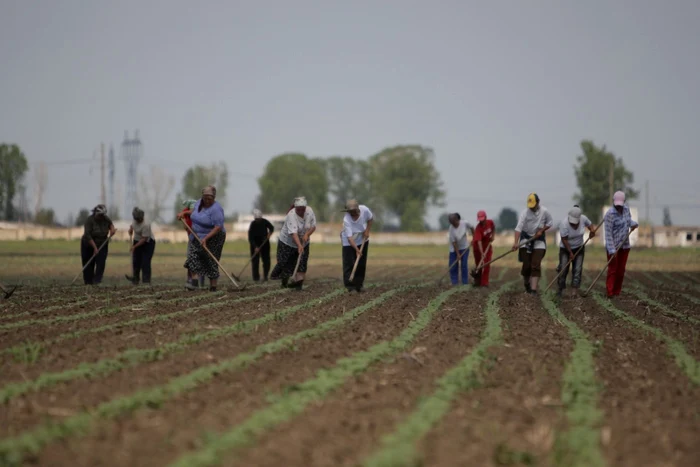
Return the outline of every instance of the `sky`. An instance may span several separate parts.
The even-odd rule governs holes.
[[[640,199],[631,203],[645,220],[645,184],[648,180],[651,221],[661,224],[663,206],[669,205],[674,224],[700,225],[698,130],[700,126],[700,2],[693,0],[586,0],[471,1],[357,0],[144,1],[0,0],[3,22],[0,32],[0,142],[20,144],[32,168],[45,161],[50,176],[43,206],[54,208],[60,221],[100,201],[99,161],[68,164],[64,161],[91,159],[102,142],[118,150],[125,133],[138,129],[145,149],[139,172],[147,175],[154,165],[176,178],[173,200],[184,171],[193,164],[225,160],[231,172],[225,211],[249,213],[258,191],[257,179],[272,156],[293,150],[313,157],[338,155],[366,158],[390,146],[415,143],[433,148],[447,195],[447,207],[430,210],[427,220],[435,225],[440,211],[456,211],[473,221],[479,208],[495,218],[503,206],[523,210],[528,192],[535,191],[557,219],[563,219],[577,190],[573,169],[583,138],[608,147],[633,172]],[[125,165],[117,160],[117,195],[125,196]]]

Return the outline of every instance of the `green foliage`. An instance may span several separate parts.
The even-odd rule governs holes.
[[[562,377],[562,399],[569,424],[568,430],[558,438],[556,450],[556,465],[588,467],[604,466],[605,462],[601,451],[599,426],[603,417],[602,412],[597,408],[600,386],[596,379],[594,355],[596,348],[579,326],[564,315],[553,301],[551,291],[542,296],[543,305],[553,319],[564,325],[575,344]]]
[[[501,210],[499,214],[497,222],[499,231],[509,230],[513,230],[517,225],[519,216],[517,212],[511,208],[506,207]]]
[[[35,215],[34,222],[37,224],[47,226],[51,226],[55,225],[55,214],[53,209],[49,208],[41,208]]]
[[[433,149],[417,145],[389,147],[372,156],[369,160],[370,175],[369,179],[377,200],[374,207],[376,211],[397,217],[400,221],[402,231],[425,231],[424,217],[429,206],[436,206],[441,207],[445,205],[445,193],[440,176],[434,164],[435,158]]]
[[[666,205],[663,209],[663,225],[666,226],[672,226],[673,224],[671,218],[670,208]]]
[[[448,230],[450,225],[449,218],[450,213],[443,213],[438,217],[438,222],[439,228],[441,231]]]
[[[256,203],[263,212],[270,212],[287,213],[295,197],[300,196],[305,196],[309,204],[313,209],[319,221],[325,220],[327,215],[329,206],[328,199],[329,184],[324,162],[317,159],[312,159],[303,154],[297,153],[285,153],[275,157],[266,165],[262,176],[257,179],[260,190],[260,195]]]
[[[639,192],[630,187],[634,180],[633,173],[626,169],[621,158],[616,158],[612,152],[607,151],[606,147],[598,147],[591,141],[585,140],[580,143],[583,154],[577,157],[577,164],[574,168],[579,191],[573,198],[594,224],[598,223],[602,215],[603,207],[612,203],[610,196],[610,175],[611,163],[613,167],[613,192],[620,190],[626,193],[627,200],[637,199]]]
[[[13,201],[28,169],[28,164],[25,155],[17,145],[4,144],[0,144],[0,220],[13,221],[17,219],[17,214],[13,205]]]
[[[324,167],[328,178],[329,193],[331,198],[331,212],[328,220],[332,222],[341,218],[342,214],[340,211],[345,208],[345,202],[349,199],[357,199],[360,204],[365,204],[375,211],[375,202],[371,185],[370,168],[368,161],[355,159],[351,157],[335,156],[320,160]]]
[[[79,212],[77,217],[75,220],[75,226],[82,227],[84,226],[86,222],[88,217],[90,216],[90,212],[88,209],[82,208]]]
[[[229,178],[227,166],[225,162],[218,162],[208,166],[196,165],[188,169],[182,179],[182,184],[181,191],[177,194],[175,204],[175,213],[179,212],[183,209],[182,202],[187,199],[200,199],[202,189],[209,185],[215,186],[217,191],[216,198],[218,203],[225,207],[227,190]]]

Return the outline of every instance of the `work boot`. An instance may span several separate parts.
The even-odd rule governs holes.
[[[557,297],[562,298],[563,293],[563,289],[559,288],[558,287],[556,294]]]
[[[281,278],[281,288],[286,288],[288,284],[289,280],[289,277],[283,276]]]
[[[532,287],[531,289],[529,278],[525,278],[524,283],[524,285],[526,293],[531,293],[532,291]]]
[[[301,291],[302,290],[303,282],[304,282],[302,279],[301,281],[297,281],[292,284],[291,284],[288,286],[289,288],[297,291]]]

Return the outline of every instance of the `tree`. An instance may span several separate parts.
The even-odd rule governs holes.
[[[182,179],[182,186],[181,191],[177,194],[175,202],[175,213],[182,211],[182,202],[187,199],[200,199],[202,189],[209,185],[215,186],[217,191],[216,199],[224,208],[226,203],[226,192],[229,178],[227,165],[224,162],[220,162],[209,165],[211,166],[196,165],[188,169]]]
[[[376,198],[375,210],[389,216],[398,217],[402,231],[425,231],[424,217],[429,206],[444,206],[445,194],[442,181],[434,165],[435,156],[432,149],[417,145],[389,147],[374,155],[369,160],[369,169],[368,173],[369,181]]]
[[[260,194],[256,201],[257,208],[265,212],[271,212],[286,213],[294,198],[298,196],[305,196],[309,204],[314,210],[319,220],[325,220],[328,209],[328,179],[324,163],[318,159],[312,159],[303,154],[297,153],[284,153],[273,158],[266,165],[262,176],[258,178]]]
[[[359,203],[373,207],[374,202],[372,195],[370,171],[370,167],[368,161],[355,159],[351,157],[334,156],[319,161],[325,168],[328,180],[329,188],[329,193],[331,197],[331,210],[330,221],[334,221],[342,209],[344,209],[345,203],[348,199],[357,199]]]
[[[147,217],[152,221],[164,223],[163,214],[165,210],[165,202],[170,195],[174,186],[175,182],[173,177],[167,175],[164,170],[156,166],[151,165],[148,178],[141,176],[140,181],[141,188],[140,193],[140,200],[139,202]],[[217,186],[217,199],[219,194]]]
[[[672,223],[670,209],[667,205],[663,209],[663,225],[666,226],[670,226],[674,225]]]
[[[595,225],[599,222],[603,207],[611,203],[610,192],[620,190],[625,192],[627,200],[637,199],[639,192],[630,187],[634,180],[632,172],[626,169],[621,158],[616,158],[612,152],[607,151],[606,147],[599,148],[591,141],[585,140],[580,143],[583,154],[577,157],[578,165],[574,167],[579,191],[573,198]],[[610,189],[610,172],[613,166],[613,190]]]
[[[85,223],[87,219],[90,215],[90,211],[84,208],[79,211],[78,215],[75,220],[75,226],[80,227],[84,226]]]
[[[37,224],[47,226],[52,226],[56,224],[54,210],[50,208],[43,208],[36,212],[34,222]]]
[[[442,231],[448,230],[450,225],[449,218],[450,213],[443,213],[439,216],[438,220],[439,228]]]
[[[498,231],[509,230],[513,230],[517,226],[518,220],[518,213],[514,210],[510,208],[506,207],[500,211],[498,218]]]
[[[14,206],[13,201],[28,169],[28,164],[25,156],[18,145],[0,144],[0,220],[6,220],[11,221],[17,218]]]

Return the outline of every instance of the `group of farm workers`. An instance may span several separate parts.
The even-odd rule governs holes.
[[[476,229],[457,213],[449,215],[449,270],[453,286],[458,284],[460,272],[463,284],[469,284],[468,266],[469,244],[467,237],[470,231],[473,236],[471,244],[474,249],[476,268],[473,286],[488,286],[489,272],[495,230],[493,221],[489,220],[484,211],[478,211]],[[512,251],[518,251],[518,259],[522,264],[520,273],[523,278],[525,292],[537,296],[541,271],[541,266],[547,250],[546,232],[554,226],[553,218],[547,208],[541,204],[537,193],[530,193],[527,198],[527,208],[520,213],[514,235]],[[631,217],[624,192],[618,190],[613,197],[613,206],[604,214],[605,244],[608,262],[606,289],[608,299],[620,295],[631,245],[628,236],[639,226]],[[557,295],[563,297],[570,269],[572,294],[576,295],[581,284],[585,254],[584,237],[587,230],[591,238],[596,235],[597,228],[582,212],[579,206],[575,205],[559,225],[560,241],[559,246]]]
[[[256,208],[248,231],[253,281],[280,280],[283,286],[301,291],[308,268],[311,237],[316,230],[316,215],[304,196],[295,198],[286,215],[279,234],[275,268],[270,272],[270,240],[275,228]],[[226,238],[223,207],[216,201],[216,187],[208,186],[203,189],[201,199],[184,201],[182,211],[177,214],[188,233],[187,257],[184,266],[187,271],[186,289],[192,290],[203,288],[208,277],[210,291],[216,291],[219,274],[219,264]],[[494,223],[482,209],[476,213],[477,223],[474,227],[456,212],[449,215],[449,272],[453,285],[469,283],[468,262],[470,248],[474,250],[474,287],[488,287],[496,228]],[[514,235],[512,251],[517,251],[525,293],[538,295],[542,264],[547,248],[547,233],[554,225],[553,217],[535,192],[527,196],[527,208],[520,213]],[[371,209],[352,198],[346,202],[341,232],[343,285],[349,291],[362,292],[366,273],[370,234],[374,217]],[[604,214],[605,244],[608,260],[606,287],[608,297],[620,296],[630,249],[629,234],[639,226],[632,218],[623,192],[619,191],[613,195],[613,206]],[[587,230],[590,237],[596,236],[597,228],[576,204],[559,225],[558,295],[563,296],[571,269],[571,287],[575,295],[581,284],[585,252],[584,236]],[[102,281],[108,252],[107,242],[116,230],[103,205],[97,205],[86,220],[81,245],[84,281],[86,285],[98,284]],[[151,265],[156,243],[150,223],[145,221],[144,211],[135,206],[132,213],[133,221],[130,228],[132,263],[132,274],[125,277],[134,284],[149,284],[151,279]]]

